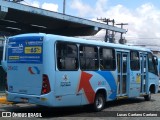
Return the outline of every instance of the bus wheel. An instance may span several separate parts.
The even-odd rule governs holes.
[[[101,93],[97,93],[95,97],[94,104],[93,103],[94,110],[95,112],[99,112],[100,111],[104,108],[105,104],[105,99],[103,94]]]
[[[144,96],[144,98],[146,101],[150,101],[151,99],[151,92],[149,92],[149,94]]]

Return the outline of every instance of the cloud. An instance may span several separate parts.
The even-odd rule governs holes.
[[[70,6],[72,9],[76,9],[78,12],[78,16],[84,17],[91,13],[92,13],[93,8],[90,6],[82,2],[82,0],[73,0]]]
[[[95,6],[91,6],[87,4],[86,4],[81,0],[72,0],[71,8],[77,11],[77,16],[85,17],[88,18],[92,18],[90,19],[95,20],[98,18],[102,18],[100,17],[106,18],[115,19],[115,22],[118,23],[126,23],[130,24],[128,26],[124,26],[124,28],[128,29],[128,30],[127,34],[124,35],[127,40],[131,43],[146,44],[146,43],[151,44],[158,44],[160,45],[160,35],[160,9],[156,8],[152,3],[146,3],[139,6],[134,10],[132,10],[120,4],[119,4],[115,6],[108,6],[107,3],[108,0],[97,0]],[[105,35],[105,31],[101,31],[101,32],[96,35],[100,36]],[[86,7],[87,9],[84,8]]]
[[[34,1],[31,3],[31,7],[32,6],[39,8],[40,7],[40,3],[38,1]]]
[[[24,0],[26,1],[20,2],[23,4],[35,7],[40,8],[51,11],[58,12],[58,4],[48,3],[44,2],[46,3],[40,4],[41,3],[35,0],[34,1],[28,0]]]
[[[70,5],[71,8],[75,10],[77,10],[78,14],[77,16],[84,17],[88,16],[91,17],[95,17],[96,14],[96,16],[100,14],[101,16],[104,12],[103,8],[104,10],[106,5],[106,4],[108,0],[97,0],[97,3],[96,1],[95,6],[91,6],[88,4],[87,4],[81,0],[72,0],[71,4]]]
[[[49,3],[43,3],[42,6],[42,8],[48,10],[56,12],[58,12],[58,5],[57,4]]]
[[[31,1],[33,0],[24,0],[26,1],[22,1],[21,4],[27,5],[35,7],[40,8],[40,4],[37,0]]]

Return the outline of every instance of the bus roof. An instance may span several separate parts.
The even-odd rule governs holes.
[[[79,43],[84,44],[92,45],[103,46],[116,48],[121,49],[136,50],[140,51],[151,52],[151,50],[149,49],[135,46],[131,46],[119,44],[111,43],[107,43],[102,41],[98,41],[90,39],[90,40],[82,38],[70,37],[63,36],[51,34],[39,33],[29,33],[25,34],[22,34],[10,37],[11,38],[20,37],[35,36],[40,36],[48,38],[45,40],[55,40],[66,41]],[[53,39],[48,39],[50,38],[55,38]]]

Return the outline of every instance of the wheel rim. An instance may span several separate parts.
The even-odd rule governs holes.
[[[98,109],[101,109],[103,106],[103,99],[100,97],[96,99],[96,105]]]

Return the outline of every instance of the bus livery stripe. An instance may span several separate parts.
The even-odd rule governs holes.
[[[115,80],[111,72],[103,71],[105,72],[101,71],[97,71],[97,73],[103,77],[107,82],[109,85],[111,89],[111,93],[112,92],[110,96],[108,97],[111,99],[115,99],[116,97],[116,90],[117,92],[116,88],[117,89]]]
[[[85,72],[81,72],[81,76],[79,85],[78,89],[78,93],[81,89],[83,89],[86,97],[89,103],[93,103],[94,101],[95,92],[94,91],[89,81],[92,79],[90,78],[94,75]]]

